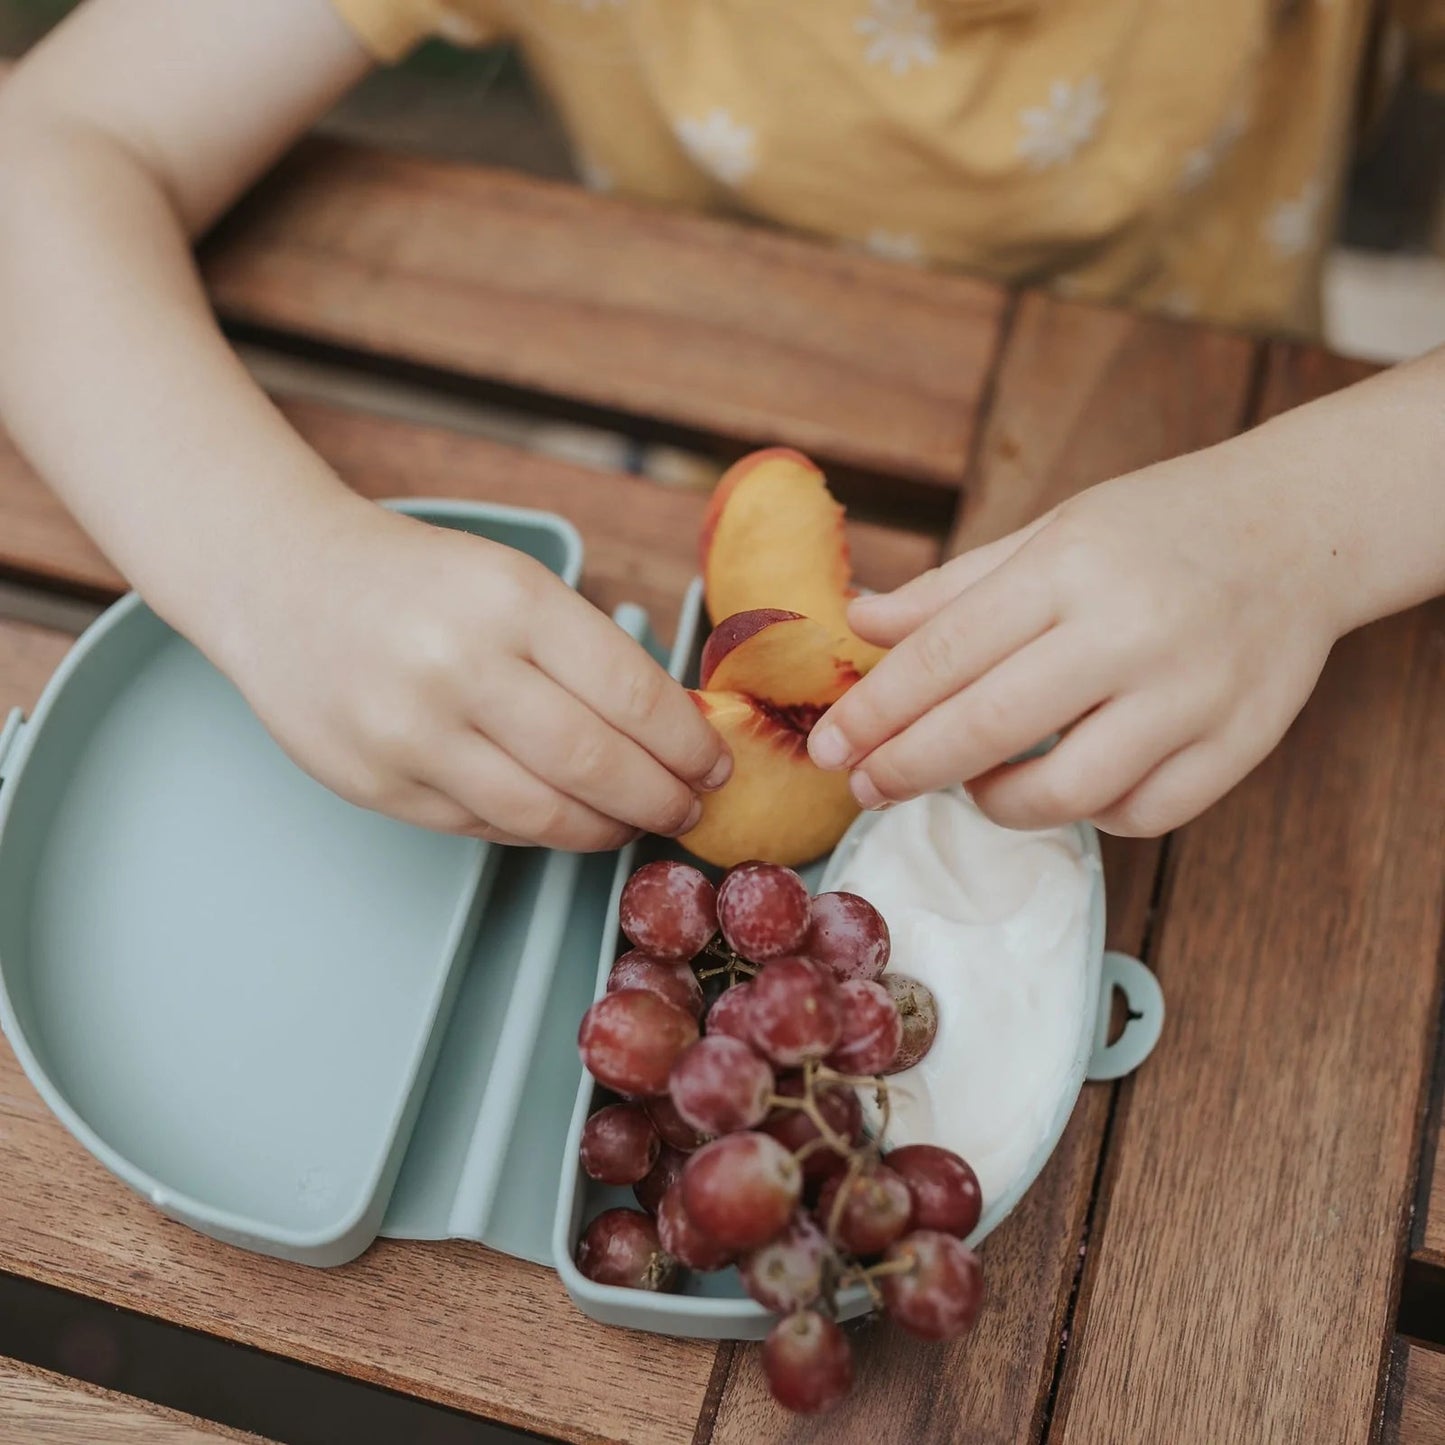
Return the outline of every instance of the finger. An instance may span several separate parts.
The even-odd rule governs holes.
[[[810,734],[809,750],[815,765],[828,770],[853,765],[944,700],[973,683],[986,672],[1043,634],[1055,621],[1051,589],[1029,568],[1004,566],[989,574],[898,644],[827,712]]]
[[[1026,527],[990,543],[974,548],[923,574],[891,592],[856,599],[849,605],[848,622],[862,638],[879,646],[891,648],[956,597],[1004,563],[1050,519],[1052,513]]]
[[[1094,817],[1138,786],[1158,765],[1198,737],[1202,725],[1197,711],[1177,704],[1168,694],[1130,694],[1107,703],[1084,718],[1046,755],[996,769],[969,782],[969,792],[983,812],[1002,826],[1020,830],[1047,828]]]
[[[528,840],[495,828],[442,792],[421,783],[416,783],[410,788],[404,821],[432,831],[478,838],[484,841],[511,846],[530,846]]]
[[[1197,741],[1166,758],[1141,783],[1094,816],[1096,826],[1117,836],[1157,837],[1191,821],[1248,775],[1277,745],[1293,715],[1289,712],[1261,730],[1258,719],[1247,712],[1235,715],[1227,729]]]
[[[1237,780],[1228,776],[1220,745],[1212,739],[1193,743],[1164,760],[1126,794],[1094,814],[1092,821],[1104,832],[1123,837],[1157,837],[1192,820]]]
[[[693,791],[649,753],[536,668],[520,665],[499,673],[471,716],[474,726],[537,778],[602,815],[656,833],[672,837],[688,830],[700,815],[701,805]],[[695,705],[681,692],[685,706],[696,715]]]
[[[690,786],[708,790],[722,786],[731,772],[731,757],[719,734],[708,724],[683,687],[619,627],[580,597],[565,625],[538,630],[531,642],[533,659],[542,672],[575,697],[580,704],[645,750],[667,771]]]
[[[1109,696],[1115,681],[1100,669],[1095,652],[1081,646],[1072,628],[1059,626],[1013,654],[960,692],[944,700],[862,760],[852,778],[853,793],[863,807],[878,807],[984,774],[1013,759],[1091,711]]]
[[[574,852],[608,851],[622,846],[633,838],[636,830],[577,801],[530,773],[492,741],[474,732],[463,732],[439,752],[427,774],[427,783],[480,821],[477,835],[496,841],[531,844]]]

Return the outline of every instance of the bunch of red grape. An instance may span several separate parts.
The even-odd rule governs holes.
[[[980,1189],[973,1169],[955,1153],[925,1143],[883,1152],[889,1101],[884,1077],[915,1065],[931,1047],[937,1028],[936,1002],[921,982],[885,972],[891,946],[885,921],[864,898],[843,892],[811,896],[798,874],[774,865],[746,862],[729,871],[716,889],[699,869],[661,860],[638,869],[621,894],[620,925],[633,948],[615,962],[605,994],[585,1014],[579,1033],[580,1057],[595,1080],[620,1098],[594,1112],[584,1128],[580,1158],[589,1177],[611,1186],[631,1185],[641,1209],[609,1208],[590,1223],[578,1247],[578,1268],[597,1283],[652,1290],[672,1289],[682,1270],[713,1271],[735,1265],[748,1295],[781,1317],[763,1345],[762,1359],[772,1395],[786,1407],[809,1413],[828,1410],[848,1393],[854,1376],[850,1346],[836,1319],[838,1290],[860,1282],[890,1318],[919,1338],[942,1340],[970,1329],[982,1300],[981,1268],[965,1242],[981,1215]],[[869,1138],[858,1089],[875,1089],[884,1126]]]

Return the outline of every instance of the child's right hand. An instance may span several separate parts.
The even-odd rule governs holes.
[[[211,650],[291,757],[321,782],[356,803],[429,828],[578,851],[617,848],[641,829],[676,835],[696,821],[698,791],[722,786],[732,765],[724,745],[683,690],[641,647],[538,562],[494,543],[354,502],[337,508],[314,544],[276,558],[242,617],[225,619]]]

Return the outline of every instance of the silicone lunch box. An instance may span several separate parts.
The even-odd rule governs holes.
[[[99,1161],[168,1216],[232,1245],[322,1267],[350,1260],[377,1238],[463,1238],[555,1267],[583,1311],[608,1322],[680,1335],[749,1338],[765,1332],[768,1317],[725,1276],[703,1277],[680,1295],[653,1295],[592,1285],[571,1264],[578,1232],[608,1200],[576,1167],[576,1142],[594,1094],[575,1053],[576,1028],[620,948],[615,901],[633,866],[667,845],[651,840],[618,853],[587,856],[507,849],[415,829],[341,802],[288,761],[229,683],[133,595],[118,602],[74,645],[28,721],[13,713],[0,730],[0,1025],[46,1105]],[[1087,1007],[1068,1093],[1013,1197],[990,1201],[976,1239],[1002,1220],[1055,1147],[1084,1079],[1116,1077],[1148,1054],[1163,1018],[1156,982],[1141,964],[1103,951],[1103,890],[1095,887]],[[410,501],[398,507],[430,523],[476,533],[529,553],[573,586],[581,573],[582,543],[569,523],[548,514],[469,503]],[[700,586],[689,591],[670,658],[662,654],[640,610],[623,606],[615,620],[685,680],[695,673],[703,623]],[[1125,993],[1131,1017],[1113,1045],[1104,1038],[1115,986]],[[807,873],[815,888],[839,865],[823,861]]]

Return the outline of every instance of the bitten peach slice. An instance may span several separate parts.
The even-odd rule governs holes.
[[[868,671],[883,655],[882,650],[858,638],[847,625],[846,608],[854,593],[842,507],[828,491],[822,472],[802,454],[783,447],[753,453],[732,466],[717,486],[704,519],[701,541],[702,566],[708,612],[715,621],[760,608],[789,610],[814,619],[826,627],[842,653],[860,673]]]
[[[807,735],[818,718],[859,676],[827,628],[812,619],[781,609],[758,609],[723,620],[704,646],[700,690],[692,694],[702,712],[727,740],[734,758],[734,773],[724,788],[705,798],[701,820],[681,841],[695,855],[721,867],[756,858],[791,866],[807,862],[832,849],[858,811],[845,774],[821,772],[807,755]]]

